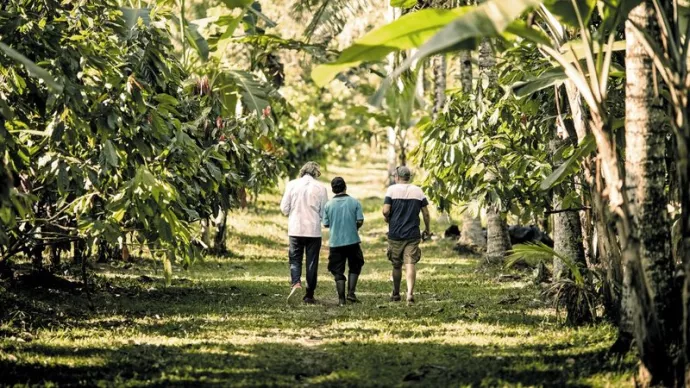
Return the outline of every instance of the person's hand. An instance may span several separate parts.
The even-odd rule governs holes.
[[[429,230],[425,230],[422,234],[422,240],[425,241],[431,238],[432,234]]]

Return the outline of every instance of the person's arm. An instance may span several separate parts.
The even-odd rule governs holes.
[[[323,226],[326,228],[330,228],[329,211],[328,206],[328,202],[325,207],[323,219]]]
[[[428,209],[429,205],[428,200],[424,197],[422,198],[421,209],[423,218],[425,225],[425,229],[424,233],[428,236],[429,235],[431,235],[430,224],[430,214]]]
[[[385,204],[384,203],[382,212],[386,223],[389,223],[390,218],[391,206],[390,204]]]
[[[323,188],[322,193],[320,205],[320,213],[321,219],[323,222],[325,215],[325,208],[328,201],[328,196],[327,191],[325,187],[321,187]]]
[[[291,207],[291,194],[292,184],[288,183],[280,205],[281,212],[286,216],[290,215]]]
[[[426,206],[421,209],[425,226],[425,231],[423,232],[430,236],[431,231],[430,230],[430,214],[428,208],[428,206]]]
[[[386,223],[389,223],[391,210],[392,200],[391,194],[390,192],[390,188],[389,188],[386,193],[384,200],[384,203],[382,211]]]
[[[356,212],[356,216],[357,222],[356,220],[357,229],[359,230],[362,226],[364,222],[363,210],[361,204],[358,200],[357,202]]]

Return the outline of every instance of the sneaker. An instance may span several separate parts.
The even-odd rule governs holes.
[[[293,285],[292,286],[289,294],[287,298],[287,301],[290,302],[292,297],[296,294],[298,293],[298,291],[302,289],[301,283],[299,282],[298,282]]]
[[[415,304],[415,301],[413,296],[408,296],[407,299],[407,305],[410,306]]]
[[[401,301],[401,296],[398,294],[392,294],[390,298],[390,301],[393,302],[397,302]]]
[[[312,305],[316,303],[315,299],[312,297],[306,296],[303,298],[303,302],[306,304],[308,304]]]

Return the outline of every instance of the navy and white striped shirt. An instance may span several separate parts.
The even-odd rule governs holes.
[[[428,202],[422,190],[417,186],[410,184],[396,184],[389,187],[383,203],[391,205],[391,210],[389,216],[389,227],[388,238],[392,240],[400,240],[417,239],[421,238],[419,214],[422,208],[428,206]]]

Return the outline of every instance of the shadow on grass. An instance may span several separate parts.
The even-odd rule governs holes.
[[[425,386],[492,386],[515,385],[554,387],[580,387],[589,386],[584,380],[596,374],[619,371],[617,366],[603,361],[604,350],[589,350],[573,355],[554,350],[534,349],[529,346],[502,347],[498,349],[469,345],[402,343],[376,343],[344,340],[338,342],[305,344],[269,342],[251,345],[220,344],[211,342],[174,345],[129,344],[111,348],[78,348],[32,344],[22,346],[22,360],[16,363],[0,360],[0,381],[6,384],[38,384],[50,382],[62,385],[76,385],[103,382],[156,386],[214,385],[231,386],[392,386],[415,383]],[[58,360],[70,359],[76,366],[72,366],[34,362],[23,358],[35,355],[48,356]]]
[[[283,250],[287,251],[287,245],[282,242],[265,236],[260,234],[249,234],[238,232],[235,230],[230,231],[230,236],[234,238],[239,238],[242,242],[243,245],[258,245],[264,247],[268,249]],[[232,249],[232,245],[230,248]]]

